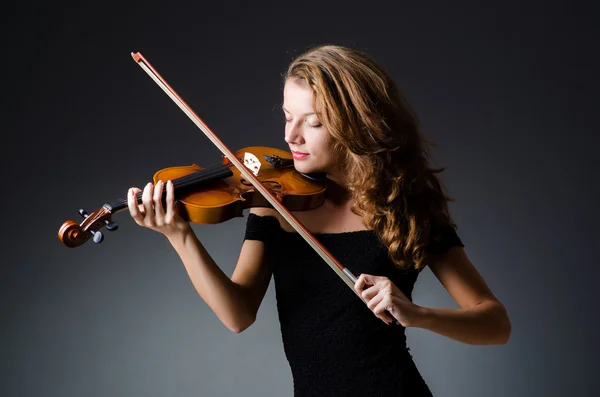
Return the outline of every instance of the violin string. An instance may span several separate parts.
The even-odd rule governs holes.
[[[192,174],[188,175],[172,180],[173,184],[175,190],[183,188],[211,180],[215,176],[220,174],[229,168],[225,166],[221,165],[196,172]],[[163,195],[167,194],[166,193],[166,189],[163,189]],[[137,194],[141,194],[141,192]]]
[[[175,187],[187,186],[188,184],[192,184],[201,182],[205,179],[208,179],[212,176],[224,171],[227,167],[223,165],[215,165],[199,171],[183,176],[172,181]]]
[[[225,171],[229,170],[229,167],[222,165],[215,165],[207,168],[203,170],[199,171],[193,173],[176,179],[172,181],[174,185],[174,189],[179,189],[183,188],[209,180],[215,176],[221,174]],[[121,206],[127,203],[127,199],[119,198],[116,202],[116,206]],[[136,199],[140,200],[142,197],[142,192],[138,192],[136,195]],[[165,197],[166,195],[166,190],[163,190],[162,196]]]

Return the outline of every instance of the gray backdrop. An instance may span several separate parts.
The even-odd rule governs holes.
[[[221,154],[129,56],[139,50],[232,150],[261,145],[287,149],[283,137],[280,76],[293,56],[314,44],[335,43],[367,51],[386,67],[420,115],[426,135],[439,144],[433,153],[436,164],[449,167],[442,178],[456,202],[450,206],[471,259],[507,308],[514,328],[507,346],[468,346],[422,329],[408,329],[408,342],[420,370],[436,396],[590,396],[599,394],[597,321],[598,225],[596,160],[598,87],[597,18],[590,4],[567,2],[388,2],[345,2],[336,3],[207,3],[149,5],[145,2],[91,3],[87,6],[5,5],[3,24],[2,160],[3,206],[1,295],[0,396],[292,396],[292,378],[282,349],[272,283],[254,325],[240,335],[228,332],[196,293],[178,257],[163,236],[137,226],[125,212],[114,217],[121,229],[106,233],[105,242],[69,249],[59,243],[56,232],[66,219],[80,220],[77,208],[92,210],[124,195],[130,186],[143,186],[159,168],[196,163],[205,166],[218,162]],[[245,217],[217,225],[193,225],[196,232],[221,268],[231,275],[243,237]],[[428,269],[416,282],[414,302],[428,307],[457,307]]]

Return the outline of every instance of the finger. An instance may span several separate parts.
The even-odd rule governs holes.
[[[165,203],[166,209],[166,221],[169,222],[173,219],[175,211],[174,204],[175,204],[174,195],[174,188],[173,184],[171,180],[168,180],[166,186],[166,199]]]
[[[152,197],[153,199],[153,185],[150,181],[145,187],[142,196],[142,200],[144,209],[146,214],[145,219],[145,223],[152,226],[155,224],[153,202]]]
[[[164,211],[162,201],[163,186],[163,182],[159,180],[156,185],[154,189],[153,199],[155,211],[156,223],[164,223]]]
[[[132,188],[135,196],[134,201],[134,203],[137,203],[137,206],[138,210],[143,217],[145,214],[145,210],[142,204],[141,203],[142,190],[140,188],[134,187]]]
[[[360,275],[355,284],[355,289],[358,294],[365,299],[371,298],[381,290],[381,282],[388,280],[386,277],[376,276],[364,273]],[[363,295],[367,290],[367,296]]]
[[[367,302],[367,306],[373,313],[377,318],[381,319],[384,323],[389,324],[390,319],[386,318],[385,314],[376,313],[375,311],[378,306],[384,298],[384,294],[380,293],[375,296],[370,300]]]
[[[374,311],[374,310],[381,301],[383,298],[383,294],[378,294],[376,295],[366,302],[366,304],[369,309],[369,310]]]
[[[361,295],[365,300],[369,301],[379,293],[381,289],[378,283],[377,285],[370,286],[366,286],[366,290],[365,288],[361,293]]]
[[[394,317],[390,314],[392,310],[391,304],[391,300],[389,296],[385,296],[373,309],[373,313],[379,318],[383,319],[387,323],[395,321]]]
[[[135,194],[134,188],[129,188],[131,189],[128,189],[127,197],[127,201],[130,214],[136,223],[141,225],[143,221],[143,216],[141,213],[137,204],[137,199],[135,196],[136,192]]]
[[[371,275],[366,274],[362,273],[358,278],[355,284],[355,289],[360,295],[364,289],[367,285],[371,285],[375,284],[371,281],[372,277]]]

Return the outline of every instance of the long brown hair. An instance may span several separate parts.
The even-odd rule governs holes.
[[[398,267],[408,269],[412,267],[419,269],[426,265],[426,252],[432,225],[456,227],[448,211],[448,202],[453,200],[445,194],[442,184],[435,174],[441,173],[445,168],[429,168],[429,147],[435,145],[422,136],[417,116],[391,78],[370,56],[357,50],[335,45],[323,45],[309,49],[291,62],[283,80],[293,79],[303,80],[313,91],[315,112],[331,137],[334,156],[339,159],[354,201],[353,212],[362,216],[365,226],[376,233],[389,250],[390,257]]]

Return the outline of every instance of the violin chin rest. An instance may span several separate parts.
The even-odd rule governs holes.
[[[299,173],[309,179],[313,180],[314,181],[324,181],[326,178],[326,173]]]

